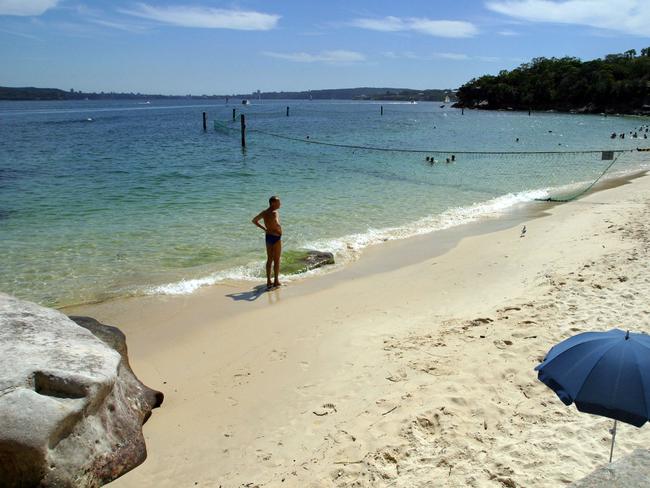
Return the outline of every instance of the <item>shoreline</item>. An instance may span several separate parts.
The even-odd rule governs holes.
[[[607,117],[631,117],[646,120],[650,119],[650,112],[644,112],[640,109],[636,112],[621,112],[602,110],[584,111],[580,111],[581,107],[566,109],[555,108],[547,109],[530,109],[526,107],[517,107],[507,106],[495,108],[489,108],[474,106],[466,106],[454,103],[451,108],[460,109],[494,112],[520,112],[525,113],[530,112],[535,114],[552,113],[579,115],[603,115]]]
[[[264,186],[263,172],[253,169],[274,160],[273,152],[286,142],[259,138],[245,157],[234,139],[222,145],[233,165],[183,164],[182,140],[195,140],[203,158],[209,159],[217,134],[183,130],[173,146],[178,155],[167,160],[161,145],[152,144],[146,151],[159,152],[164,164],[150,165],[135,160],[116,170],[100,162],[55,188],[62,193],[67,185],[89,194],[81,208],[69,208],[66,199],[55,199],[41,212],[39,202],[48,201],[47,158],[37,157],[39,184],[33,198],[20,199],[21,178],[9,186],[8,200],[11,211],[5,248],[9,258],[2,289],[56,308],[77,306],[130,296],[188,293],[200,286],[222,281],[251,280],[263,275],[263,248],[249,227],[249,210],[258,206],[258,185]],[[287,144],[285,163],[296,169],[296,180],[309,182],[294,185],[293,178],[278,177],[278,184],[284,185],[289,222],[286,244],[298,254],[303,248],[335,252],[339,265],[355,260],[365,246],[383,239],[394,239],[460,224],[486,213],[497,213],[517,201],[541,197],[519,190],[548,188],[552,195],[581,184],[563,184],[569,181],[592,181],[601,167],[601,151],[582,156],[563,150],[570,147],[579,152],[607,139],[602,133],[610,124],[626,128],[635,122],[611,122],[564,116],[526,120],[519,116],[477,115],[477,120],[455,117],[448,119],[436,107],[395,110],[388,118],[377,118],[356,138],[371,143],[380,133],[381,123],[396,126],[384,143],[399,141],[402,131],[413,139],[404,148],[415,151],[433,144],[426,137],[430,123],[440,123],[441,138],[476,124],[494,128],[495,137],[474,138],[453,144],[458,149],[486,151],[477,155],[459,156],[458,165],[429,167],[417,154],[395,157],[390,153],[357,155],[353,151]],[[142,118],[134,113],[93,116],[94,125],[77,125],[87,117],[35,115],[47,130],[67,138],[74,146],[76,134],[86,133],[96,141],[92,146],[110,160],[114,147],[100,143],[104,129],[123,131]],[[364,108],[308,109],[325,137],[339,125],[367,119]],[[193,128],[195,108],[177,113],[171,109],[163,114],[149,113],[147,120],[178,119]],[[221,198],[254,181],[251,191],[241,195],[231,212],[220,213]],[[300,134],[300,119],[286,118],[282,112],[281,133]],[[625,154],[613,169],[632,170],[640,156]],[[259,128],[275,124],[276,111],[259,110]],[[142,193],[132,192],[129,171],[139,172],[142,165]],[[330,167],[317,161],[322,158],[340,163],[330,175],[340,179],[340,185],[326,175]],[[608,145],[617,151],[629,151],[629,141],[610,141]],[[382,184],[390,188],[398,198],[394,203],[382,197]],[[37,127],[30,118],[15,118],[28,132]],[[323,212],[314,202],[329,198],[331,213]],[[520,148],[528,155],[494,156],[490,150],[518,153]],[[37,230],[50,239],[28,239],[29,229]],[[210,186],[199,175],[205,170],[215,182]],[[66,215],[65,227],[57,227],[58,215]],[[500,159],[493,171],[487,162]],[[548,156],[537,156],[537,149],[549,152]],[[350,142],[345,134],[338,134],[342,142]],[[102,198],[88,198],[96,190]],[[521,144],[515,143],[515,135],[522,137]],[[272,120],[262,114],[274,112]],[[52,286],[52,277],[58,277],[56,286]]]
[[[419,260],[415,251],[408,256],[412,263],[393,267],[385,252],[368,253],[365,263],[384,261],[387,268],[365,275],[362,260],[345,270],[345,280],[322,277],[253,298],[246,294],[224,310],[214,289],[204,289],[190,296],[110,304],[74,310],[119,327],[126,333],[132,367],[143,382],[165,393],[165,405],[144,427],[149,456],[143,465],[114,482],[115,486],[254,486],[421,486],[437,478],[452,486],[492,487],[496,485],[553,487],[575,481],[606,462],[609,442],[607,419],[578,413],[574,406],[566,407],[537,380],[533,368],[554,343],[580,331],[633,324],[636,330],[650,331],[650,314],[644,299],[650,285],[643,271],[648,262],[650,177],[645,176],[552,208],[524,220],[529,232],[521,239],[519,228],[511,226],[464,238],[440,254]],[[614,457],[650,443],[650,431],[623,426]],[[412,241],[378,247],[396,254],[413,245]],[[420,239],[422,249],[430,251],[430,241]]]
[[[421,262],[449,251],[465,238],[493,232],[516,226],[527,220],[545,215],[546,210],[567,202],[552,202],[539,200],[532,200],[517,203],[496,215],[479,216],[477,220],[466,222],[446,228],[400,238],[395,238],[372,243],[359,250],[359,256],[348,261],[285,277],[289,283],[283,291],[291,287],[292,296],[335,285],[338,281],[396,269],[400,267]],[[264,282],[263,277],[256,280],[245,280],[227,279],[206,285],[201,285],[188,293],[145,293],[128,296],[111,297],[107,299],[75,304],[64,305],[56,308],[69,316],[89,307],[110,308],[112,304],[128,303],[141,301],[147,303],[158,300],[164,302],[175,299],[188,298],[197,293],[207,293],[227,297],[231,295],[231,301],[245,300],[251,301],[266,293],[262,286]],[[589,191],[587,195],[622,185],[647,174],[649,170],[641,170],[637,172],[602,180]],[[157,285],[154,288],[160,288],[181,283],[182,281]],[[228,301],[223,300],[222,306],[228,307]],[[307,287],[303,290],[295,288]],[[195,278],[201,280],[207,278]]]

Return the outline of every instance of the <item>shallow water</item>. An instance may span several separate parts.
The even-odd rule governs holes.
[[[146,104],[130,101],[0,102],[0,290],[50,305],[58,306],[142,293],[187,293],[202,285],[229,279],[260,279],[264,253],[262,232],[249,222],[273,194],[281,195],[285,249],[311,248],[334,251],[338,262],[352,261],[365,246],[385,240],[404,237],[498,215],[517,203],[557,194],[570,195],[595,179],[609,164],[599,153],[462,155],[459,151],[561,151],[595,149],[629,149],[648,145],[646,139],[609,139],[611,132],[630,132],[646,122],[637,119],[579,115],[465,111],[461,112],[435,103],[401,104],[384,103],[384,117],[379,116],[379,102],[254,102],[248,106],[165,99]],[[331,147],[285,140],[258,133],[255,128],[304,139],[348,144],[441,151],[424,153],[383,152]],[[643,168],[642,153],[623,153],[607,176]],[[246,113],[249,131],[246,151],[240,150],[238,122],[231,122],[232,107]],[[201,130],[201,111],[209,112],[209,131]],[[212,120],[223,122],[231,129],[213,130]],[[438,162],[432,166],[423,160],[431,153]],[[291,105],[291,117],[285,117],[285,105]],[[454,153],[454,164],[443,162]]]

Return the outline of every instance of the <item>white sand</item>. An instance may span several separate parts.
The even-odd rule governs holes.
[[[618,327],[650,332],[649,292],[650,178],[646,177],[549,210],[549,215],[526,221],[528,233],[520,239],[520,227],[467,238],[440,256],[378,274],[355,273],[364,263],[353,264],[337,278],[315,278],[262,296],[254,302],[239,301],[224,306],[224,287],[212,287],[189,297],[126,300],[66,311],[91,315],[126,332],[133,369],[145,383],[166,393],[165,403],[144,427],[150,457],[142,466],[113,483],[122,487],[242,486],[551,487],[572,483],[607,461],[611,421],[564,406],[549,389],[537,381],[534,368],[552,345],[578,332]],[[640,447],[650,447],[650,429],[620,425],[615,458]],[[389,260],[410,250],[408,241],[379,251]]]

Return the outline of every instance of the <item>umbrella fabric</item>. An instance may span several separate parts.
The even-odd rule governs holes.
[[[608,417],[640,427],[650,419],[650,336],[646,334],[630,333],[617,329],[604,332],[588,332],[576,335],[554,346],[548,353],[542,363],[535,368],[538,372],[538,378],[556,393],[560,400],[567,405],[575,403],[579,411]]]

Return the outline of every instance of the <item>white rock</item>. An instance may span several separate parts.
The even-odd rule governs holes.
[[[76,318],[82,327],[60,312],[0,294],[0,487],[52,486],[61,487],[89,487],[100,486],[116,478],[144,461],[147,453],[140,428],[155,407],[162,403],[162,394],[149,389],[138,381],[129,367],[123,334],[117,329],[100,324],[92,319]]]

